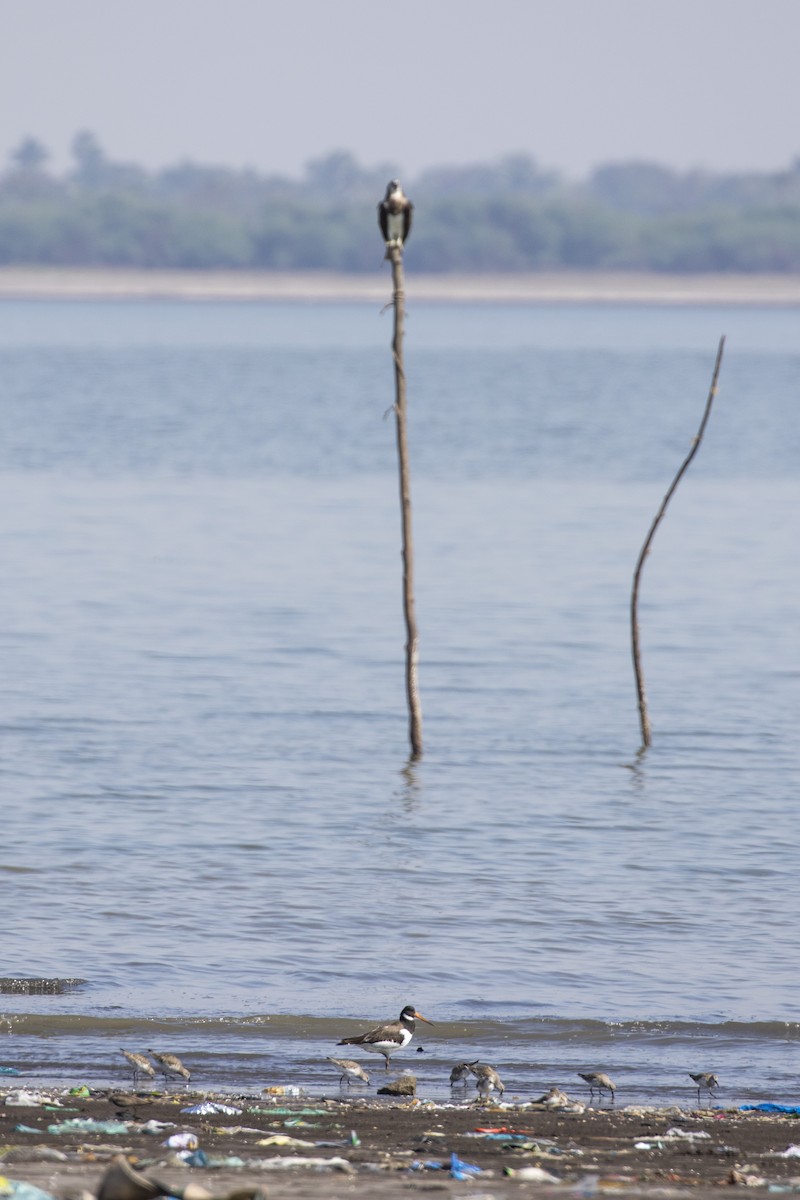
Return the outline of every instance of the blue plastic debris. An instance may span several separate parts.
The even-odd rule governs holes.
[[[786,1105],[769,1102],[765,1102],[755,1105],[744,1105],[740,1107],[740,1111],[752,1111],[768,1113],[778,1113],[800,1115],[800,1105]]]
[[[479,1166],[467,1163],[460,1159],[454,1151],[451,1155],[450,1170],[451,1177],[457,1180],[468,1180],[474,1175],[482,1173],[482,1169]]]
[[[12,1067],[4,1066],[0,1066],[0,1074],[14,1076],[18,1076],[22,1073],[20,1071]]]

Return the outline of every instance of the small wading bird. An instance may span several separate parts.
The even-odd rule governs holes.
[[[340,1070],[340,1087],[346,1081],[349,1086],[352,1082],[357,1080],[369,1085],[369,1076],[359,1063],[353,1060],[341,1059],[331,1057],[327,1057],[329,1061]]]
[[[398,1020],[381,1025],[365,1033],[340,1040],[337,1044],[359,1046],[370,1052],[383,1055],[385,1059],[385,1067],[388,1071],[390,1055],[403,1048],[412,1040],[415,1028],[415,1020],[421,1020],[429,1024],[434,1024],[417,1011],[413,1005],[405,1005]]]
[[[487,1098],[492,1090],[496,1090],[501,1096],[504,1091],[504,1086],[497,1072],[493,1067],[483,1064],[471,1066],[472,1073],[476,1076],[476,1083],[479,1093],[482,1098]]]
[[[570,1103],[568,1095],[554,1085],[548,1092],[534,1102],[549,1108],[562,1108]]]
[[[717,1076],[712,1073],[689,1073],[689,1075],[697,1085],[698,1099],[698,1105],[700,1101],[701,1090],[705,1089],[708,1093],[710,1098],[714,1098],[713,1094],[715,1089],[720,1085]]]
[[[472,1069],[478,1065],[479,1060],[475,1060],[471,1063],[463,1062],[454,1066],[451,1071],[450,1076],[450,1086],[452,1087],[458,1083],[462,1083],[466,1085],[472,1073]]]
[[[388,249],[394,246],[402,248],[409,235],[412,222],[413,204],[404,193],[399,180],[391,180],[387,186],[385,197],[378,205],[379,226]]]
[[[598,1092],[598,1096],[602,1099],[602,1093],[605,1091],[610,1092],[612,1104],[615,1098],[616,1086],[607,1074],[603,1073],[578,1073],[580,1077],[586,1081],[590,1086],[590,1099],[592,1098],[595,1090]]]
[[[171,1077],[180,1076],[186,1081],[187,1087],[191,1077],[191,1073],[184,1065],[178,1057],[169,1053],[162,1054],[150,1049],[147,1051],[158,1064],[166,1081]]]
[[[133,1070],[133,1085],[136,1086],[139,1074],[144,1074],[154,1079],[156,1073],[154,1067],[145,1055],[133,1052],[129,1052],[121,1048],[119,1052],[127,1059]]]

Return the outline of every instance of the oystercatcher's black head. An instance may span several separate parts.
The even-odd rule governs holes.
[[[406,1005],[403,1009],[400,1015],[400,1021],[411,1021],[416,1019],[421,1020],[429,1024],[434,1024],[415,1009],[413,1005]]]

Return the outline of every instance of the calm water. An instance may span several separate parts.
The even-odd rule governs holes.
[[[250,1088],[292,1081],[317,1091],[336,1087],[324,1060],[338,1038],[414,1004],[435,1022],[398,1062],[416,1069],[423,1094],[443,1096],[451,1062],[481,1055],[524,1095],[599,1067],[617,1078],[620,1100],[690,1101],[688,1070],[717,1070],[724,1100],[800,1100],[800,1022],[797,1009],[800,636],[800,310],[414,306],[407,339],[425,758],[407,769],[397,488],[391,404],[390,316],[369,305],[2,303],[0,307],[0,590],[2,830],[0,893],[2,975],[85,978],[82,988],[60,996],[0,996],[0,1060],[34,1081],[121,1083],[126,1069],[117,1048],[174,1050],[194,1067],[199,1085]],[[641,758],[629,648],[628,601],[632,568],[650,521],[699,424],[720,334],[729,337],[718,397],[703,446],[673,501],[644,572],[641,617],[654,746]]]

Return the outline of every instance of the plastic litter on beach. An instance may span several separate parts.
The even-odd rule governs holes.
[[[22,1073],[20,1071],[12,1067],[0,1065],[0,1074],[12,1076],[18,1076]]]
[[[246,1165],[251,1168],[255,1168],[266,1171],[292,1170],[302,1168],[324,1171],[329,1170],[339,1171],[343,1173],[354,1173],[354,1169],[349,1160],[336,1156],[329,1158],[321,1158],[301,1156],[279,1156],[274,1158],[250,1161]]]
[[[461,1159],[454,1151],[451,1155],[450,1166],[450,1173],[451,1177],[457,1180],[467,1180],[474,1176],[482,1173],[482,1168],[476,1165],[468,1163]]]
[[[199,1139],[195,1133],[187,1131],[183,1131],[169,1136],[162,1144],[167,1147],[173,1149],[195,1151],[199,1146]]]
[[[271,1134],[266,1137],[259,1139],[255,1144],[259,1146],[277,1146],[287,1148],[313,1148],[317,1143],[295,1138],[287,1134]]]
[[[86,1133],[121,1134],[129,1132],[132,1125],[128,1122],[109,1120],[105,1121],[88,1118],[72,1118],[55,1124],[49,1125],[46,1130],[52,1134]]]
[[[28,1182],[10,1179],[4,1176],[0,1176],[0,1198],[12,1200],[53,1200],[53,1195]]]
[[[221,1114],[230,1115],[240,1115],[243,1109],[232,1106],[207,1100],[192,1106],[183,1108],[179,1111],[186,1114],[205,1115]]]
[[[504,1174],[517,1180],[526,1182],[549,1183],[559,1183],[560,1179],[542,1168],[537,1166],[527,1166],[522,1168],[516,1168],[504,1167]]]
[[[794,1115],[800,1115],[800,1105],[789,1105],[766,1102],[755,1105],[745,1105],[741,1106],[739,1111],[745,1112],[750,1111],[768,1113],[780,1113]]]
[[[17,1091],[13,1091],[6,1094],[5,1101],[5,1106],[32,1107],[42,1107],[51,1103],[58,1108],[59,1104],[41,1092],[24,1089],[20,1089]]]

